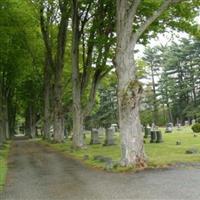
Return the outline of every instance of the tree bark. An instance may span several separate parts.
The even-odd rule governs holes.
[[[16,104],[14,103],[13,96],[15,95],[11,96],[10,96],[8,100],[8,113],[9,129],[10,137],[12,137],[15,133],[16,116]]]
[[[62,142],[64,139],[64,118],[63,114],[62,97],[63,92],[62,89],[62,77],[64,65],[65,51],[67,35],[68,21],[68,14],[69,16],[67,4],[68,6],[68,0],[63,0],[62,4],[60,1],[59,5],[61,13],[61,17],[57,38],[57,50],[55,59],[54,70],[55,70],[54,75],[54,114],[53,112],[54,120],[54,140],[57,142]]]
[[[64,121],[62,110],[62,85],[61,81],[62,77],[62,70],[61,72],[60,70],[56,72],[56,75],[54,89],[54,105],[53,103],[54,108],[53,119],[54,137],[54,141],[58,142],[62,142],[64,139],[64,125],[63,121]]]
[[[51,123],[50,114],[50,87],[51,73],[50,71],[51,69],[47,55],[46,56],[44,71],[44,139],[50,140],[50,127]]]
[[[2,146],[6,139],[6,136],[4,131],[4,127],[3,112],[3,103],[2,94],[1,85],[0,88],[0,148]]]
[[[118,79],[118,93],[119,115],[119,122],[121,135],[122,151],[122,164],[126,166],[133,165],[143,165],[145,161],[145,156],[143,144],[143,139],[140,122],[139,115],[139,103],[142,90],[141,86],[137,81],[135,77],[135,72],[134,51],[135,45],[142,35],[149,27],[171,4],[179,2],[180,0],[172,1],[174,0],[167,0],[163,1],[157,9],[153,12],[151,16],[144,21],[137,29],[133,31],[133,25],[137,11],[138,7],[142,1],[140,0],[131,1],[127,0],[117,0],[117,39],[116,62],[116,68]]]
[[[4,117],[5,129],[6,139],[10,139],[10,130],[9,125],[8,110],[8,106],[7,99],[5,99],[5,103],[4,108],[5,112],[4,110]]]
[[[128,5],[128,1],[124,0],[125,1],[117,0],[117,43],[116,62],[116,66],[118,81],[118,98],[119,118],[119,122],[121,138],[121,165],[126,166],[143,165],[145,161],[145,157],[142,132],[139,115],[139,103],[142,90],[140,83],[136,80],[135,73],[135,66],[134,51],[136,40],[134,40],[132,31],[133,17],[131,14],[127,15]]]
[[[145,157],[143,141],[143,137],[142,133],[140,120],[139,115],[139,107],[140,97],[142,92],[142,88],[139,82],[138,83],[134,76],[134,71],[135,66],[134,62],[134,56],[133,58],[134,52],[128,48],[126,53],[120,50],[117,52],[117,56],[118,60],[117,63],[118,87],[118,95],[119,117],[119,122],[121,137],[121,147],[122,153],[121,164],[124,166],[139,165],[143,165],[145,161]],[[124,70],[125,67],[128,70]],[[130,71],[127,67],[129,67]]]
[[[73,7],[72,26],[72,84],[73,106],[73,147],[76,148],[81,148],[84,146],[83,131],[83,117],[81,109],[81,84],[79,70],[79,44],[80,40],[79,33],[79,21],[78,4],[77,0],[73,0]]]
[[[29,137],[30,138],[35,138],[36,134],[36,116],[34,111],[34,107],[33,109],[32,105],[29,105],[27,109],[26,108],[25,121],[25,135]]]
[[[30,106],[29,111],[30,118],[29,116],[30,122],[29,121],[30,130],[30,134],[31,138],[35,138],[36,136],[36,116],[35,111],[33,106]]]
[[[69,0],[58,1],[58,5],[60,12],[60,21],[58,27],[57,41],[55,52],[55,58],[53,55],[54,50],[51,42],[52,36],[49,30],[54,25],[54,21],[50,22],[48,16],[52,17],[52,13],[47,13],[50,11],[44,7],[48,6],[41,0],[40,7],[40,25],[46,50],[46,62],[47,60],[46,66],[50,67],[54,76],[52,77],[54,82],[53,93],[53,122],[54,140],[57,142],[62,142],[64,139],[64,120],[62,104],[62,76],[64,64],[65,50],[67,36],[68,22],[70,9],[69,11]],[[48,79],[46,84],[45,82],[46,87],[44,97],[44,103],[47,103],[44,113],[45,117],[44,122],[45,124],[44,131],[47,131],[46,135],[49,137],[50,124],[47,122],[50,117],[49,108],[49,88],[46,88],[49,81]]]

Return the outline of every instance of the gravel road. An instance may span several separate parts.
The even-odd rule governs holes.
[[[9,159],[9,167],[7,181],[4,192],[0,193],[0,200],[76,200],[90,200],[103,199],[107,200],[118,199],[138,199],[136,200],[145,199],[196,199],[194,200],[200,199],[200,169],[194,168],[185,169],[183,168],[177,169],[154,170],[135,173],[126,173],[116,174],[90,169],[84,166],[77,161],[67,158],[63,155],[41,145],[33,141],[21,140],[13,143]]]

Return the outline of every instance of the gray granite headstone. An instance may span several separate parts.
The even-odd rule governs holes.
[[[168,123],[165,130],[165,133],[172,133],[173,129],[173,124],[172,123]]]
[[[99,135],[103,136],[101,135],[105,135],[105,128],[101,127],[98,129]]]
[[[144,133],[144,138],[148,138],[150,136],[151,132],[151,128],[147,126],[146,125],[144,129],[145,135]]]
[[[93,128],[91,132],[91,139],[90,144],[100,144],[99,138],[99,134],[98,129]]]
[[[104,145],[106,146],[111,145],[115,145],[114,138],[115,129],[112,127],[108,128],[106,130],[106,136]]]

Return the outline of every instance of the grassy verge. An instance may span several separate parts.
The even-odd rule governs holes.
[[[164,142],[159,144],[154,144],[156,143],[150,144],[148,139],[146,139],[145,148],[146,153],[148,157],[148,167],[152,168],[153,167],[162,167],[173,164],[181,162],[200,162],[200,154],[185,154],[185,151],[190,148],[196,148],[200,150],[200,134],[195,138],[190,127],[186,127],[179,131],[174,129],[173,133],[164,133],[164,129],[160,128],[163,133],[163,138]],[[112,146],[102,146],[104,138],[105,137],[101,137],[101,144],[95,145],[89,145],[90,141],[90,135],[87,136],[85,142],[87,144],[87,148],[75,151],[71,150],[71,141],[68,140],[66,143],[60,144],[50,144],[45,141],[40,141],[40,143],[50,146],[57,150],[62,152],[67,155],[82,161],[88,165],[99,168],[104,168],[105,164],[96,160],[94,160],[94,156],[99,155],[110,157],[114,160],[120,160],[120,147],[119,134],[115,134],[116,145]],[[117,171],[125,171],[128,169],[118,168],[117,167]],[[89,159],[84,161],[82,160],[86,154]],[[182,145],[176,145],[176,141],[180,141]]]
[[[0,149],[0,191],[2,190],[5,183],[7,171],[7,160],[10,148],[10,142],[6,142],[8,143],[4,144],[3,149]]]

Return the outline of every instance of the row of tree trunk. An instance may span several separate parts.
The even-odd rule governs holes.
[[[10,139],[14,133],[15,121],[15,117],[16,111],[14,106],[11,101],[12,101],[12,97],[10,93],[10,90],[5,90],[6,86],[1,81],[0,90],[0,146],[7,140],[5,139]]]

